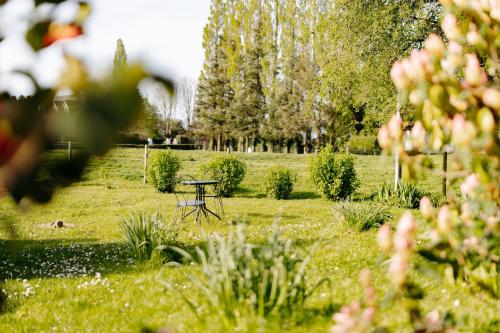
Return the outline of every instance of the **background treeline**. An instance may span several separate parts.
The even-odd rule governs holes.
[[[205,52],[204,66],[199,79],[191,129],[204,148],[222,150],[229,148],[245,150],[260,143],[265,151],[289,151],[294,147],[299,151],[310,151],[329,142],[340,149],[352,134],[374,134],[379,125],[385,122],[396,109],[396,91],[391,82],[389,73],[392,65],[396,60],[407,55],[414,48],[419,48],[431,31],[439,32],[438,20],[441,9],[437,1],[414,0],[212,0],[210,17],[203,33],[203,45]]]

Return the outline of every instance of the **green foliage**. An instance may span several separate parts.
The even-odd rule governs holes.
[[[339,204],[337,208],[342,215],[346,224],[350,227],[358,231],[366,231],[372,228],[381,226],[392,216],[386,207],[381,205],[374,205],[362,203],[355,203],[346,201]]]
[[[200,169],[201,173],[206,177],[220,181],[215,187],[215,192],[222,197],[231,197],[239,184],[240,184],[244,177],[246,172],[246,164],[242,161],[232,155],[219,155],[207,163],[202,165]]]
[[[232,327],[239,329],[248,328],[258,323],[260,318],[298,319],[303,315],[306,301],[323,280],[312,287],[307,282],[307,272],[306,268],[312,256],[303,257],[292,245],[291,240],[284,240],[276,227],[271,235],[262,244],[254,244],[249,241],[243,225],[239,223],[226,239],[218,235],[208,239],[206,250],[197,249],[197,253],[200,259],[203,277],[192,277],[208,306],[209,313],[217,314],[226,330]],[[199,310],[206,307],[198,305],[190,296],[181,294],[199,318],[206,316]]]
[[[282,166],[274,166],[268,170],[266,176],[264,180],[264,188],[268,196],[275,199],[287,199],[292,191],[297,178],[296,174],[290,169]]]
[[[380,152],[380,149],[378,145],[376,135],[355,135],[350,138],[346,145],[347,150],[352,153],[361,154],[375,154]]]
[[[377,191],[374,195],[374,199],[378,202],[403,208],[419,208],[420,199],[425,195],[422,191],[418,189],[414,183],[410,182],[405,182],[401,181],[395,191],[394,185],[388,182],[383,184]]]
[[[177,227],[173,224],[167,224],[163,215],[158,212],[151,215],[142,212],[133,214],[121,220],[121,227],[126,239],[127,246],[132,256],[139,262],[144,262],[153,259],[158,259],[164,261],[168,261],[172,259],[176,256],[176,252],[169,250],[168,246],[176,245],[176,240],[178,232]]]
[[[114,64],[114,70],[115,72],[120,70],[125,66],[127,65],[127,56],[124,45],[122,39],[118,39],[116,44],[116,48],[113,62]]]
[[[171,193],[174,191],[176,183],[176,176],[181,167],[181,160],[176,154],[169,150],[162,152],[157,152],[152,155],[147,172],[147,180],[153,185],[157,191],[164,193]]]
[[[309,169],[310,178],[320,194],[325,198],[333,200],[344,199],[348,198],[356,189],[359,185],[354,165],[354,158],[348,154],[335,154],[333,147],[329,145],[321,150],[318,154],[310,160]]]

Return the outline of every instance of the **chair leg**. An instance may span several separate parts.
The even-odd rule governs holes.
[[[177,205],[174,211],[173,220],[174,223],[177,223],[178,221],[178,214],[179,208]]]
[[[217,205],[218,203],[218,208],[220,211],[219,217],[220,215],[221,217],[225,215],[224,209],[221,197],[216,197]]]

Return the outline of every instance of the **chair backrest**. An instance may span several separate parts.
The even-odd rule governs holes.
[[[193,185],[184,184],[184,182],[189,181],[198,181],[195,177],[185,174],[180,174],[182,175],[177,175],[175,180],[176,184],[174,192],[177,202],[178,203],[196,199],[196,187]]]

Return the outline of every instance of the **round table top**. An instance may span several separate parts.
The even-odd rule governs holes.
[[[187,181],[182,181],[181,184],[188,185],[211,185],[219,183],[219,181],[217,180],[191,180]]]

